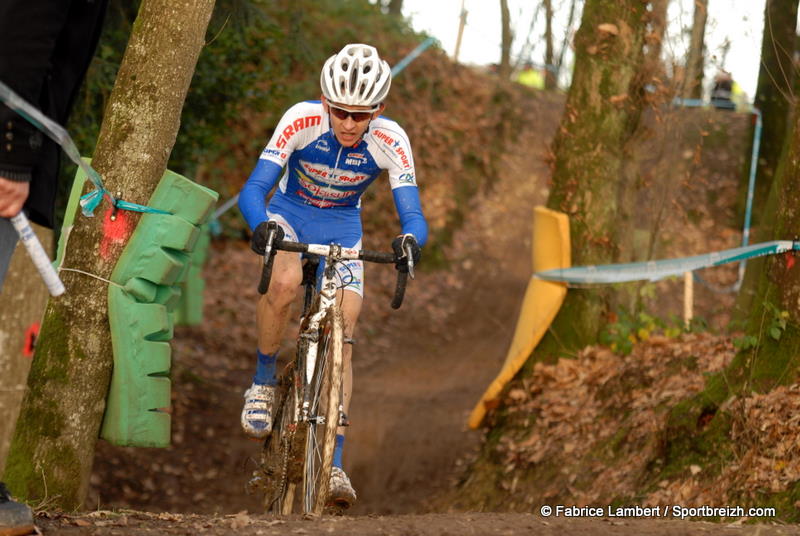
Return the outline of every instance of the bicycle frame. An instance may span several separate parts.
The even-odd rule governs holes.
[[[308,320],[306,327],[300,332],[300,337],[308,340],[308,347],[306,353],[306,361],[304,365],[303,402],[301,418],[305,423],[314,417],[309,415],[311,401],[307,386],[311,383],[316,367],[319,348],[319,329],[322,322],[336,304],[337,285],[335,279],[336,270],[335,263],[341,260],[347,260],[358,259],[359,250],[341,247],[336,245],[328,246],[309,244],[308,252],[319,255],[325,259],[325,265],[320,286],[318,307]]]

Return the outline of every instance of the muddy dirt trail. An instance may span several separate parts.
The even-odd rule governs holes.
[[[538,515],[482,513],[342,517],[329,517],[313,520],[294,517],[278,519],[266,516],[253,516],[243,513],[225,516],[207,516],[193,515],[98,512],[90,516],[47,518],[40,518],[37,523],[45,534],[108,536],[193,535],[218,536],[234,534],[268,536],[282,536],[287,534],[349,536],[436,536],[447,535],[470,536],[559,536],[566,534],[577,536],[598,536],[608,534],[627,536],[673,536],[696,535],[741,536],[784,536],[800,534],[800,529],[788,526],[749,526],[737,524],[726,525],[679,520],[566,518],[562,517],[544,518]]]

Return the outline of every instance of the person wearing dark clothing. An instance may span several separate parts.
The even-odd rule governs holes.
[[[0,0],[0,80],[20,96],[56,122],[65,125],[97,45],[108,0]],[[16,232],[8,219],[24,209],[30,220],[46,227],[53,228],[55,200],[60,160],[60,148],[31,124],[0,102],[0,289],[17,240]]]
[[[97,45],[108,0],[0,0],[0,81],[55,122],[65,125]],[[16,113],[0,102],[0,290],[17,241],[17,234],[9,219],[24,209],[30,221],[52,228],[61,148]],[[12,500],[4,484],[0,481],[0,534],[29,534],[34,529],[30,509],[25,505]]]
[[[734,110],[735,106],[732,99],[733,89],[733,84],[734,84],[732,76],[727,71],[722,71],[716,75],[711,95],[711,103],[716,109],[730,110]]]

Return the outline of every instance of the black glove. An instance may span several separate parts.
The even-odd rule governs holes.
[[[410,245],[412,257],[414,262],[414,266],[417,266],[421,258],[421,249],[418,244],[416,239],[412,234],[407,234],[396,237],[392,243],[392,247],[395,257],[395,263],[396,269],[402,272],[408,272],[408,264],[406,256],[406,246]]]
[[[266,221],[259,224],[254,231],[251,240],[251,249],[256,253],[263,256],[265,253],[267,242],[267,238],[270,230],[274,230],[274,239],[273,244],[284,239],[285,234],[282,228],[274,221]]]

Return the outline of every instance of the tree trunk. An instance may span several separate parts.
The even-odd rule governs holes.
[[[499,76],[503,79],[509,79],[511,75],[511,61],[510,54],[513,37],[511,29],[510,16],[507,0],[500,0],[502,29],[501,42],[501,59],[498,72]]]
[[[388,5],[388,11],[390,15],[401,16],[403,0],[389,0]]]
[[[68,270],[61,273],[68,293],[49,303],[4,476],[15,493],[30,501],[52,500],[56,506],[69,510],[80,507],[87,491],[95,445],[102,420],[112,364],[112,353],[107,314],[107,282]],[[168,0],[143,0],[106,112],[92,165],[102,175],[107,189],[127,201],[145,205],[163,174],[179,128],[181,110],[205,36],[214,1],[176,2]],[[62,266],[77,269],[108,279],[139,218],[133,212],[119,211],[115,220],[111,220],[112,209],[106,203],[94,219],[77,217]]]
[[[740,375],[748,384],[748,391],[765,392],[780,384],[789,384],[797,381],[800,370],[796,359],[800,352],[800,264],[795,253],[788,253],[781,256],[772,256],[767,258],[762,271],[758,274],[757,297],[752,304],[746,332],[755,336],[758,342],[749,359],[749,369],[746,376],[744,366]],[[777,240],[790,240],[797,237],[800,226],[800,213],[797,209],[800,198],[800,127],[795,117],[790,144],[779,167],[780,171],[774,182],[770,198],[776,209],[770,239]]]
[[[763,122],[759,159],[757,164],[756,185],[753,202],[754,216],[759,220],[772,183],[786,138],[787,127],[791,122],[793,107],[792,99],[795,71],[793,58],[797,40],[795,30],[797,22],[798,0],[766,0],[760,66],[754,105],[762,112]]]
[[[708,0],[695,0],[695,5],[692,29],[690,43],[685,72],[683,97],[697,99],[702,98],[703,84],[703,73],[705,45],[704,44],[704,38],[708,9]]]
[[[546,24],[545,31],[545,42],[546,46],[545,55],[545,89],[551,90],[556,88],[554,53],[552,29],[553,10],[552,5],[552,0],[544,0]]]
[[[573,265],[608,264],[624,254],[615,244],[618,223],[621,215],[618,200],[627,188],[620,188],[628,143],[637,127],[643,104],[639,96],[639,76],[643,55],[645,3],[638,0],[619,2],[612,0],[594,0],[586,3],[580,28],[575,38],[576,54],[575,72],[559,131],[554,142],[554,150],[556,157],[552,188],[547,207],[569,214]],[[605,291],[570,292],[548,335],[543,340],[535,355],[553,360],[561,350],[580,348],[595,341],[606,315],[610,293]]]
[[[34,267],[26,249],[22,244],[18,244],[10,263],[3,291],[0,297],[0,394],[0,455],[0,475],[4,466],[13,433],[13,425],[17,418],[22,400],[32,356],[26,343],[32,342],[28,338],[33,332],[34,325],[41,323],[48,297],[47,289]],[[53,230],[32,224],[35,232],[46,251],[52,255]]]
[[[794,112],[794,99],[795,69],[793,55],[796,45],[795,25],[797,21],[798,0],[767,0],[765,7],[761,59],[756,96],[753,103],[762,113],[762,129],[759,156],[756,166],[756,179],[752,203],[752,222],[756,224],[753,230],[751,243],[769,240],[775,223],[776,213],[773,185],[773,179],[779,172],[778,166],[783,152],[789,150]],[[759,291],[760,274],[764,269],[766,259],[759,258],[749,261],[736,304],[734,316],[736,322],[746,322]],[[753,147],[749,145],[739,195],[741,208],[740,213],[744,214],[750,171],[750,152]]]

